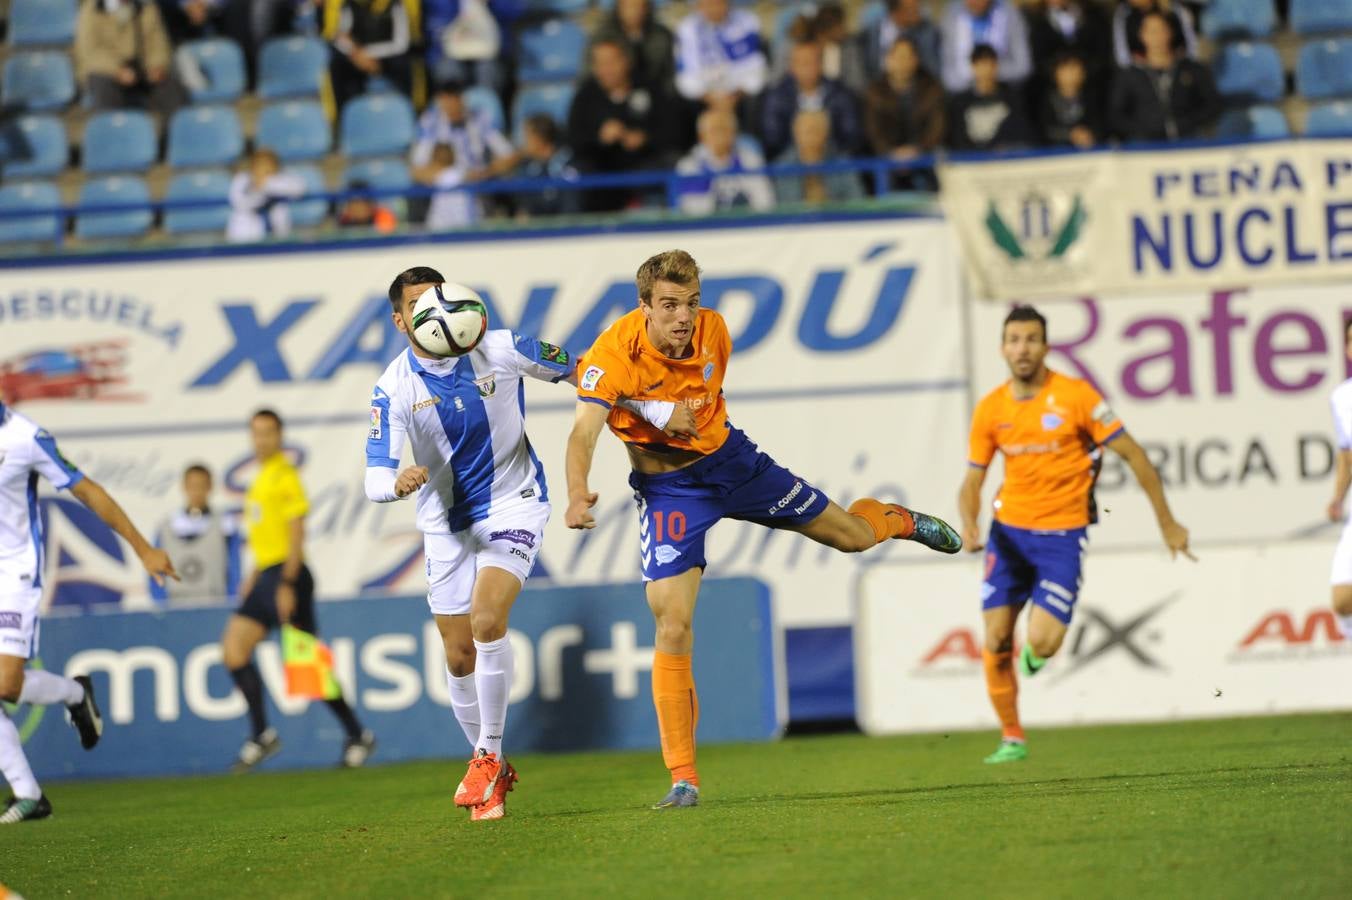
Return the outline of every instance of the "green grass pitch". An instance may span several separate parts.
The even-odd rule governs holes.
[[[469,897],[526,896],[945,897],[1347,897],[1352,880],[1352,714],[1033,731],[1029,761],[995,768],[980,762],[996,741],[992,733],[872,739],[856,735],[794,738],[776,744],[709,747],[700,751],[704,798],[698,809],[657,813],[647,809],[666,789],[658,753],[524,756],[516,760],[523,776],[504,821],[472,824],[449,800],[463,767],[457,762],[374,766],[365,770],[49,785],[55,818],[0,830],[0,881],[32,900],[53,897]]]

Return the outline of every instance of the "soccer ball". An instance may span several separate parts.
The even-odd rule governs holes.
[[[486,308],[481,296],[467,286],[451,283],[445,283],[428,288],[415,302],[411,320],[411,337],[418,347],[432,355],[444,358],[463,356],[473,350],[481,340],[487,328]]]

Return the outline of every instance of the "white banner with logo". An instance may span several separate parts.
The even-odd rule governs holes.
[[[690,250],[704,267],[703,300],[726,316],[736,347],[726,385],[731,420],[783,463],[843,504],[865,494],[896,496],[924,508],[947,507],[961,466],[966,414],[959,273],[953,238],[941,220],[880,217],[861,221],[398,245],[224,258],[0,270],[0,375],[24,397],[19,409],[55,433],[66,455],[112,491],[147,530],[179,505],[182,467],[199,460],[217,472],[216,504],[237,507],[251,472],[245,419],[258,407],[277,409],[311,497],[308,550],[321,595],[342,596],[375,591],[418,592],[423,584],[421,543],[409,503],[376,505],[365,500],[362,484],[370,393],[375,380],[404,343],[391,324],[386,286],[405,267],[428,264],[486,294],[492,322],[582,351],[605,325],[637,303],[632,273],[653,252],[677,246]],[[596,530],[579,534],[562,526],[563,452],[576,401],[571,388],[540,383],[527,388],[528,426],[556,504],[537,575],[564,584],[638,580],[637,520],[623,449],[607,434],[598,453],[591,486],[600,493]],[[887,545],[867,555],[843,556],[792,534],[729,521],[714,528],[708,547],[710,575],[756,575],[772,585],[781,619],[788,625],[843,621],[849,614],[848,588],[860,566],[920,552],[914,545]],[[72,500],[49,500],[49,602],[144,601],[140,568]]]
[[[973,287],[980,296],[1011,300],[1084,294],[1347,279],[1352,272],[1352,139],[1312,139],[1152,152],[1123,150],[1057,155],[1002,161],[953,163],[941,168],[943,202],[960,235]]]
[[[1170,562],[1165,552],[1089,552],[1083,591],[1061,652],[1033,679],[1021,679],[1019,701],[1024,724],[1036,726],[1352,709],[1352,695],[1345,689],[1352,674],[1352,644],[1341,636],[1327,598],[1332,541],[1203,548],[1198,562]],[[998,728],[984,689],[980,603],[981,557],[969,557],[957,562],[873,569],[862,579],[855,636],[858,721],[867,733]]]

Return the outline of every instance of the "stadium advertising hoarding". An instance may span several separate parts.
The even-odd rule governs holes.
[[[940,170],[945,207],[960,234],[974,292],[984,297],[1010,299],[1223,286],[1345,280],[1352,274],[1352,139],[1309,139],[1151,152],[1122,150],[1042,156],[1001,161],[952,163]]]
[[[5,270],[0,276],[0,374],[26,398],[19,407],[57,435],[67,456],[112,490],[139,523],[160,522],[179,501],[178,478],[185,463],[201,460],[218,474],[218,505],[237,506],[252,471],[244,419],[257,407],[272,407],[288,421],[287,439],[311,496],[308,546],[322,597],[422,590],[421,543],[409,504],[371,504],[361,490],[371,386],[404,341],[391,325],[385,291],[393,275],[410,265],[429,265],[485,294],[493,327],[509,327],[582,351],[607,323],[636,304],[633,271],[651,253],[678,245],[691,251],[704,268],[703,301],[726,316],[736,345],[727,389],[731,419],[776,457],[841,502],[879,492],[931,507],[950,502],[948,480],[933,479],[934,459],[952,460],[952,477],[959,477],[965,417],[960,284],[954,241],[941,220],[880,216],[861,220],[565,236],[355,247],[324,251]],[[717,528],[708,548],[712,574],[757,576],[770,583],[786,624],[844,621],[848,614],[847,588],[860,566],[918,551],[914,546],[890,545],[866,557],[849,557],[815,547],[799,536],[726,522]],[[561,585],[638,579],[637,519],[622,448],[607,435],[600,444],[592,484],[600,494],[595,531],[571,532],[554,515],[536,574]],[[70,503],[47,501],[52,545],[49,603],[123,599],[132,608],[147,601],[136,562]],[[563,488],[563,451],[576,400],[568,387],[532,383],[527,389],[529,430],[557,499]]]
[[[1093,551],[1089,553],[1083,590],[1062,650],[1035,679],[1021,679],[1019,701],[1023,723],[1036,726],[1230,716],[1249,714],[1352,709],[1345,686],[1352,644],[1341,636],[1326,597],[1332,542],[1305,541],[1199,550],[1199,562],[1170,561],[1165,551]],[[882,566],[863,576],[855,634],[858,718],[868,734],[998,727],[986,695],[981,656],[981,557],[908,567],[904,581]]]
[[[218,640],[227,612],[223,608],[53,617],[42,624],[41,658],[71,674],[93,675],[108,728],[96,752],[85,753],[56,707],[11,709],[39,777],[93,777],[215,772],[227,770],[248,730],[245,706],[222,664]],[[511,751],[657,748],[658,733],[651,695],[651,619],[639,584],[572,588],[527,588],[513,610],[511,635],[516,661],[507,736]],[[334,651],[335,668],[347,696],[378,740],[377,761],[466,757],[470,750],[450,710],[443,647],[423,597],[387,597],[329,603],[319,609],[321,630]],[[695,678],[718,688],[701,693],[700,742],[764,741],[779,735],[784,718],[781,634],[772,617],[767,587],[751,579],[710,579],[695,619],[701,647],[694,660]],[[337,762],[344,733],[326,710],[286,696],[279,646],[272,640],[259,646],[258,663],[284,749],[268,767],[327,767]]]

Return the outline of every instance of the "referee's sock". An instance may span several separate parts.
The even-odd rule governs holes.
[[[231,676],[247,703],[253,736],[257,739],[267,728],[266,714],[263,699],[263,688],[260,675],[254,663],[251,661],[244,666],[229,671]]]
[[[324,701],[328,707],[343,726],[349,738],[353,740],[360,740],[362,735],[362,727],[351,708],[342,696],[335,699]]]

